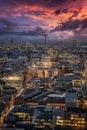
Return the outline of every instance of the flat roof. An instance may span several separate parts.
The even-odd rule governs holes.
[[[16,97],[23,98],[25,100],[29,99],[30,98],[34,97],[34,96],[39,94],[43,92],[39,89],[26,88],[24,89],[23,89],[19,95]]]
[[[57,103],[65,103],[65,93],[61,94],[55,93],[57,92],[49,91],[47,92],[45,92],[33,98],[32,99],[32,103],[33,101],[42,102],[49,102],[52,103],[50,102],[54,103],[52,102]]]

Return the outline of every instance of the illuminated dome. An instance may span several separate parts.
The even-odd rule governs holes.
[[[49,55],[42,55],[41,66],[41,68],[51,68],[52,67],[52,63],[51,58]]]

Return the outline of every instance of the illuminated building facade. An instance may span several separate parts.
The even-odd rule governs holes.
[[[6,126],[7,124],[15,126],[14,128],[16,128],[21,124],[26,124],[24,125],[29,124],[27,125],[32,124],[34,124],[35,128],[47,128],[45,127],[50,128],[52,128],[53,118],[52,120],[53,114],[53,107],[49,106],[45,107],[47,106],[37,106],[39,107],[33,106],[26,106],[20,105],[18,106],[14,106],[5,118],[4,121],[4,125]],[[10,120],[10,124],[9,122]]]
[[[55,67],[53,67],[53,63],[50,56],[48,55],[42,55],[42,58],[38,66],[37,65],[37,69],[36,73],[37,71],[37,76],[40,78],[48,78],[52,76],[58,75],[58,69]]]
[[[23,84],[24,88],[26,86],[27,88],[28,84],[29,82],[30,84],[30,79],[31,81],[32,77],[43,78],[51,78],[53,76],[58,75],[58,69],[55,67],[53,67],[53,63],[50,56],[45,54],[43,54],[41,60],[37,61],[32,61],[30,68],[27,69],[25,73],[24,71],[24,86]]]
[[[8,86],[11,86],[17,88],[23,87],[22,86],[23,80],[23,76],[21,75],[13,74],[9,74],[5,76],[1,79],[4,81],[6,82],[4,83]]]
[[[63,119],[61,116],[57,116],[56,125],[59,126],[63,126],[63,127],[67,126],[81,128],[85,128],[86,126],[86,118],[84,114],[78,113],[71,113],[67,112],[66,114],[65,112]]]

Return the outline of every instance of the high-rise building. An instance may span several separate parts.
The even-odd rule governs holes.
[[[67,108],[76,108],[77,106],[77,98],[78,94],[77,96],[77,90],[71,89],[73,90],[67,90],[66,95],[65,101],[66,107]]]

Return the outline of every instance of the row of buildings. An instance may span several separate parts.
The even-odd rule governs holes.
[[[86,128],[87,120],[87,110],[86,112],[87,106],[87,72],[86,74],[87,66],[86,57],[87,51],[84,46],[83,43],[80,47],[78,46],[74,46],[71,48],[67,46],[66,47],[62,46],[58,46],[56,43],[52,48],[49,44],[44,49],[43,46],[39,44],[35,45],[26,44],[26,48],[24,44],[18,46],[18,44],[14,45],[11,42],[11,46],[7,47],[3,46],[3,49],[5,53],[6,63],[1,65],[1,89],[0,102],[7,106],[5,106],[1,105],[1,109],[3,107],[2,111],[1,112],[1,117],[2,127],[7,128],[21,128],[29,129],[27,128],[38,129],[59,129],[59,127],[65,127]],[[8,52],[12,53],[15,55],[13,56],[8,56]],[[7,103],[6,99],[8,99]],[[4,112],[4,117],[3,115]]]

